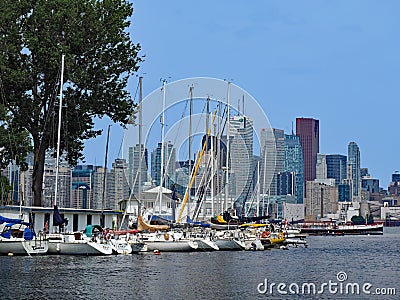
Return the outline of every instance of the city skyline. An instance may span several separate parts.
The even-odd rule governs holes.
[[[388,186],[393,172],[400,169],[394,162],[400,142],[392,137],[397,118],[396,113],[397,94],[400,44],[394,37],[398,35],[399,21],[396,13],[400,8],[400,1],[332,1],[293,2],[281,1],[253,1],[249,3],[232,3],[205,1],[191,4],[191,14],[185,12],[187,3],[182,1],[166,2],[154,1],[133,1],[134,9],[131,29],[132,39],[142,44],[142,53],[146,55],[138,74],[144,77],[143,90],[145,96],[161,86],[160,77],[172,81],[195,76],[206,76],[229,80],[249,91],[264,109],[273,127],[282,129],[289,134],[291,130],[291,123],[298,117],[308,117],[320,120],[320,153],[347,155],[347,146],[350,141],[355,141],[362,151],[361,166],[369,168],[371,175],[381,180],[383,186]],[[91,163],[104,161],[105,136],[86,143],[86,160]],[[110,157],[117,157],[124,130],[113,126],[111,130],[114,146],[110,150]],[[134,98],[137,85],[137,78],[132,77],[128,88]],[[105,119],[96,121],[97,128],[106,128],[111,121]],[[150,21],[157,18],[157,23]]]

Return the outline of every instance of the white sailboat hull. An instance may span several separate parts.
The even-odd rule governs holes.
[[[147,247],[147,251],[151,251],[158,250],[161,252],[187,252],[194,251],[198,249],[198,245],[196,242],[188,240],[182,240],[178,241],[146,241],[145,243]]]
[[[36,239],[31,240],[15,239],[0,239],[0,254],[27,255],[35,255],[46,254],[48,251],[48,241],[44,240]]]
[[[48,254],[74,255],[108,255],[112,254],[112,247],[107,243],[102,243],[92,242],[84,240],[74,241],[69,242],[65,241],[49,241]]]
[[[238,240],[232,239],[217,239],[215,242],[217,246],[218,246],[220,251],[239,251],[245,249],[245,247],[244,243]]]
[[[196,250],[203,251],[218,251],[219,249],[218,245],[213,241],[206,239],[196,239],[195,241],[198,245],[198,249]]]
[[[111,238],[110,243],[112,248],[114,252],[115,252],[118,254],[131,254],[132,252],[132,248],[130,244],[126,241],[122,239],[116,239],[118,240],[112,239]]]

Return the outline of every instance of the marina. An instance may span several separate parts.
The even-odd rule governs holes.
[[[399,266],[398,246],[400,242],[399,228],[385,228],[384,234],[379,236],[312,236],[308,238],[309,247],[292,248],[288,251],[275,250],[267,251],[243,251],[162,253],[160,256],[149,253],[141,255],[83,256],[69,256],[59,255],[28,257],[0,257],[0,272],[7,275],[2,278],[0,293],[2,299],[53,298],[55,294],[70,299],[112,299],[119,298],[152,299],[156,298],[171,299],[186,298],[190,286],[190,299],[208,299],[212,298],[235,299],[282,299],[282,294],[260,294],[256,287],[267,278],[270,282],[291,284],[290,283],[314,282],[318,284],[331,280],[337,282],[336,275],[340,272],[346,272],[349,282],[370,282],[374,288],[398,288]],[[325,294],[317,296],[323,299],[338,299],[340,295]],[[366,299],[358,295],[341,295],[347,299]],[[397,299],[396,296],[385,295],[384,299]],[[295,299],[301,299],[305,296],[290,295]]]

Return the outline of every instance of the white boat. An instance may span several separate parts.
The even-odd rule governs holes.
[[[217,246],[218,246],[220,251],[237,251],[244,250],[246,245],[245,244],[244,240],[240,236],[240,232],[236,230],[232,230],[234,231],[226,231],[219,233],[215,235],[213,240]]]
[[[84,233],[80,232],[70,233],[56,233],[48,234],[47,238],[49,242],[48,253],[50,254],[73,255],[110,255],[113,253],[113,249],[110,243],[103,236],[101,227],[98,225],[88,225]],[[91,231],[88,231],[90,227]]]
[[[190,239],[184,238],[182,233],[180,232],[169,231],[164,233],[157,232],[153,233],[148,233],[138,234],[137,242],[144,244],[141,248],[149,251],[159,250],[161,252],[187,252],[194,251],[198,249],[198,243]]]
[[[41,233],[37,236],[31,229],[28,223],[23,222],[20,220],[16,220],[20,223],[9,223],[5,225],[0,235],[0,255],[35,255],[46,254],[48,250],[48,242]],[[11,218],[6,220],[12,220]],[[5,218],[0,217],[4,220]],[[0,224],[2,223],[0,220]]]
[[[105,238],[110,244],[115,254],[131,254],[132,252],[132,247],[130,243],[128,241],[130,234],[130,232],[137,232],[134,230],[120,230],[116,231],[110,230],[106,230],[104,233]]]
[[[209,234],[200,232],[188,232],[187,234],[189,235],[189,239],[197,243],[198,246],[197,250],[200,251],[217,251],[220,249],[219,248],[216,243],[212,240],[211,239]]]

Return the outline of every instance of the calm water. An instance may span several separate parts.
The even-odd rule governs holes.
[[[256,252],[165,253],[158,256],[152,254],[102,257],[47,256],[39,257],[0,257],[0,299],[166,299],[316,299],[400,299],[400,228],[387,228],[383,236],[308,237],[309,248],[291,248],[287,251],[275,250]],[[331,281],[339,284],[337,276],[338,272],[345,272],[347,277],[346,283],[371,284],[370,292],[377,288],[396,288],[398,296],[369,296],[362,294],[351,297],[347,294],[331,294],[326,287],[322,295],[281,295],[275,290],[271,293],[259,294],[257,286],[267,279],[267,283],[284,283],[288,286],[293,283],[301,286],[304,282],[315,283],[318,290],[322,283]]]

